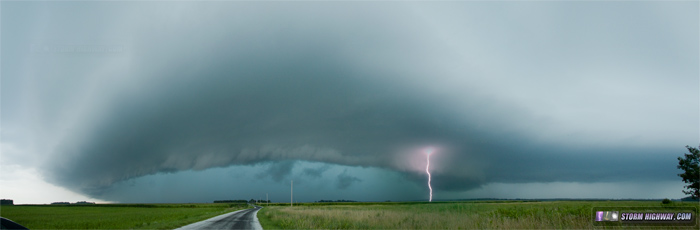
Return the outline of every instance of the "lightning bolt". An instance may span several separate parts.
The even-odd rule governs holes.
[[[430,192],[429,202],[432,202],[432,194],[431,179],[431,175],[429,171],[430,161],[430,155],[432,154],[433,150],[431,149],[427,149],[426,151],[427,155],[427,159],[426,172],[428,175],[428,185]]]

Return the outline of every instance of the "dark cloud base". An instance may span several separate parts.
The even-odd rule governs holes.
[[[536,121],[528,110],[473,92],[466,92],[459,98],[448,98],[422,89],[436,75],[444,73],[440,66],[454,54],[443,50],[434,55],[433,50],[443,47],[428,31],[434,31],[403,7],[372,11],[362,18],[347,13],[345,8],[328,6],[298,7],[293,10],[247,4],[238,8],[197,7],[201,20],[174,22],[167,20],[168,15],[141,15],[137,18],[154,18],[127,25],[121,35],[127,36],[130,68],[122,73],[127,80],[113,86],[114,93],[97,93],[100,102],[73,133],[57,146],[43,168],[47,180],[72,190],[98,197],[116,183],[147,175],[241,165],[270,164],[268,170],[256,176],[282,182],[297,160],[352,166],[374,167],[402,172],[410,181],[423,185],[425,174],[408,170],[395,162],[396,150],[409,146],[436,144],[447,146],[450,153],[434,176],[434,189],[448,191],[465,191],[493,182],[514,183],[565,181],[587,182],[673,179],[677,173],[674,156],[684,149],[611,146],[599,147],[543,142],[511,126],[522,122],[534,127],[548,121]],[[337,178],[337,188],[352,188],[359,178],[340,173]],[[310,178],[317,177],[329,169],[320,168],[303,171]],[[111,20],[98,17],[104,25]],[[369,9],[358,7],[353,12]],[[464,75],[479,73],[467,71]]]

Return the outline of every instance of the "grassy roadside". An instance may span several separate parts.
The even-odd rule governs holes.
[[[285,206],[268,206],[259,212],[258,217],[264,229],[588,229],[592,228],[592,208],[607,206],[629,206],[662,207],[661,202],[633,201],[550,201],[546,202],[444,202],[422,203],[361,203],[357,204],[351,203],[323,205],[322,204]],[[679,203],[675,205],[685,205],[699,207],[698,203]],[[678,229],[696,229],[691,227],[678,227]]]
[[[100,204],[96,205],[28,205],[0,206],[0,215],[21,224],[30,229],[172,229],[203,220],[232,211],[249,208],[247,205],[231,204]]]
[[[283,228],[279,226],[273,221],[271,219],[272,214],[269,211],[272,209],[264,205],[262,209],[258,211],[257,216],[260,223],[264,230],[265,229],[281,229]]]

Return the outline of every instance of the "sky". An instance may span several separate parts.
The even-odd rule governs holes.
[[[637,1],[367,2],[224,2],[143,2],[125,1],[91,2],[1,2],[0,11],[0,197],[24,204],[85,201],[134,203],[203,202],[232,199],[269,199],[275,202],[289,202],[293,180],[295,202],[337,199],[368,201],[428,200],[425,150],[433,147],[430,168],[434,200],[487,198],[526,199],[565,198],[652,199],[685,197],[676,158],[688,152],[685,147],[700,145],[700,7],[697,1]]]

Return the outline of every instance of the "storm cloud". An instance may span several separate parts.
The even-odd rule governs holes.
[[[331,166],[325,165],[317,168],[306,168],[303,170],[303,174],[314,178],[320,178],[324,172],[331,168],[329,167]]]
[[[273,181],[279,182],[283,179],[290,174],[296,162],[292,161],[282,161],[278,162],[270,163],[266,171],[257,175],[258,178],[262,178],[269,177],[273,179]]]
[[[345,189],[352,185],[353,183],[362,181],[358,178],[348,174],[347,171],[347,169],[340,174],[337,177],[337,188],[340,189]]]
[[[466,191],[491,183],[657,181],[676,180],[675,156],[698,141],[698,44],[697,3],[440,3],[194,2],[159,3],[109,2],[94,3],[2,3],[2,96],[3,142],[15,141],[34,145],[45,177],[54,183],[97,198],[115,184],[148,175],[243,165],[270,165],[259,177],[281,182],[292,170],[296,161],[322,162],[336,165],[374,167],[399,172],[411,181],[424,184],[425,178],[420,149],[432,145],[440,150],[434,156],[433,188],[443,191]],[[337,176],[337,187],[342,190],[363,181],[344,172]],[[316,179],[329,168],[304,169],[303,174]]]

